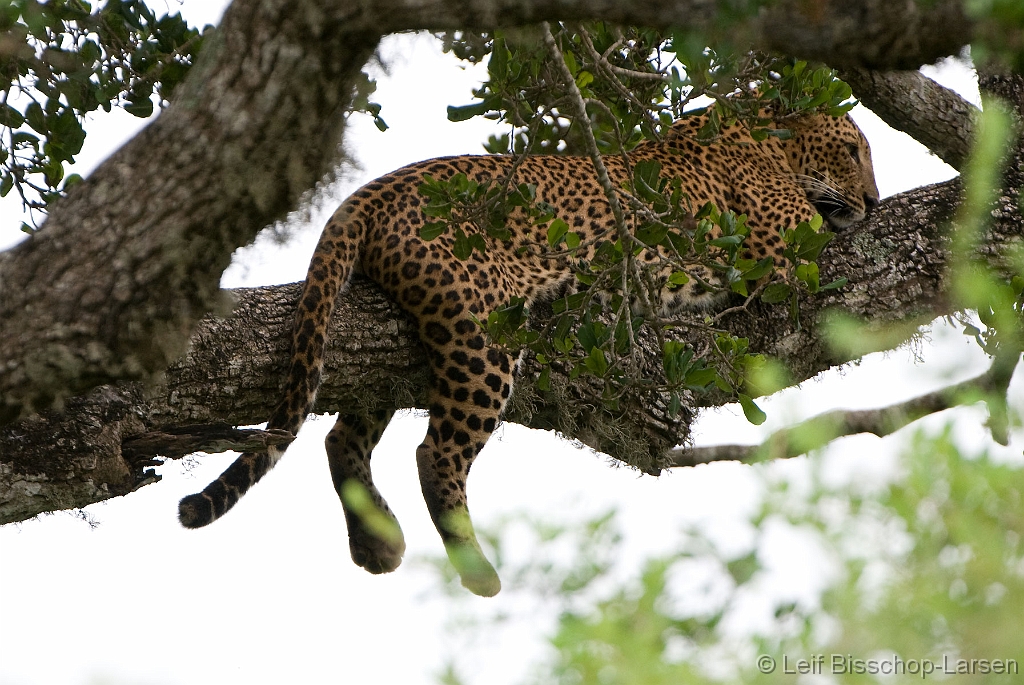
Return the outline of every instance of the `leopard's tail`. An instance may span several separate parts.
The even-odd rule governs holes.
[[[313,407],[322,374],[327,328],[338,295],[350,278],[358,258],[366,228],[366,221],[356,202],[350,199],[334,215],[325,228],[310,264],[304,288],[298,304],[293,332],[291,361],[283,396],[268,422],[268,429],[284,429],[296,434]],[[225,513],[257,482],[270,471],[284,453],[284,448],[272,447],[265,452],[244,453],[223,472],[220,477],[201,492],[183,498],[179,504],[179,520],[185,528],[198,528],[213,522]]]

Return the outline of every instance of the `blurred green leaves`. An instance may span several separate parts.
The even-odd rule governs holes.
[[[510,606],[490,613],[477,605],[475,621],[454,623],[448,639],[458,641],[482,630],[497,631],[518,619],[535,624],[538,608],[555,613],[557,622],[546,638],[546,656],[535,663],[525,683],[676,685],[682,683],[773,682],[794,677],[782,673],[783,656],[793,661],[824,653],[824,674],[830,674],[831,654],[867,660],[896,654],[904,660],[1013,659],[1024,666],[1024,645],[1019,638],[1019,610],[1024,597],[1024,468],[993,463],[987,455],[964,456],[947,430],[927,435],[918,431],[902,452],[900,474],[888,483],[826,485],[820,460],[810,462],[810,486],[794,487],[779,470],[763,467],[762,501],[749,520],[752,543],[728,553],[699,526],[684,526],[671,552],[642,559],[630,558],[614,512],[577,524],[560,524],[517,516],[505,517],[486,533],[504,578],[515,578],[505,589],[515,597]],[[834,562],[817,600],[795,602],[778,593],[768,593],[765,608],[750,599],[765,595],[772,570],[769,527],[797,532],[816,554]],[[773,674],[757,670],[757,654],[772,655],[778,667]],[[875,675],[843,673],[840,683],[876,683]],[[503,550],[515,541],[520,547],[529,539],[530,555],[513,557]],[[1005,676],[976,674],[971,683],[1006,682]],[[458,656],[447,670],[450,677],[462,671]],[[449,682],[476,683],[467,677]]]

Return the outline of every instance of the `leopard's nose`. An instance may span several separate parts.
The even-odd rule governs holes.
[[[864,193],[864,203],[866,210],[870,211],[879,205],[879,199],[875,196],[870,194]]]

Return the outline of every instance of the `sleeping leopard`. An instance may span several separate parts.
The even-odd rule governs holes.
[[[457,156],[414,163],[371,182],[350,196],[328,221],[312,257],[293,330],[291,361],[283,395],[267,426],[296,434],[313,407],[321,376],[328,323],[336,301],[354,272],[366,274],[415,319],[432,369],[427,434],[415,453],[422,490],[431,517],[464,586],[478,595],[491,596],[500,590],[500,580],[479,546],[467,513],[466,482],[470,467],[496,427],[513,387],[515,359],[489,344],[477,323],[516,296],[528,304],[548,298],[574,280],[573,266],[565,256],[549,255],[545,228],[515,211],[508,216],[509,240],[487,237],[486,252],[474,251],[468,259],[456,259],[450,232],[428,241],[421,237],[426,199],[417,191],[427,174],[441,181],[459,173],[481,183],[502,179],[513,169],[515,184],[533,184],[537,199],[547,202],[582,240],[577,257],[590,260],[603,237],[615,238],[615,218],[589,158],[562,156],[533,156],[513,168],[513,158],[502,156]],[[790,138],[770,137],[758,143],[741,124],[726,126],[713,144],[695,143],[708,114],[684,117],[659,141],[645,141],[628,154],[628,164],[657,159],[666,178],[677,177],[694,207],[707,203],[748,216],[747,256],[784,265],[781,231],[820,214],[837,230],[860,220],[879,201],[868,142],[849,116],[808,115],[775,123],[791,132]],[[371,573],[388,573],[399,566],[406,546],[396,520],[371,479],[370,455],[394,412],[380,411],[366,415],[340,415],[325,441],[333,484],[341,497],[347,481],[359,482],[398,534],[371,533],[364,509],[354,510],[342,496],[353,561]],[[207,489],[180,500],[179,519],[186,528],[203,527],[221,516],[282,457],[283,450],[271,447],[267,452],[243,454]],[[655,296],[662,312],[708,307],[710,294],[695,278],[681,288],[667,284]],[[604,160],[613,184],[620,187],[630,174],[626,160],[611,155]]]

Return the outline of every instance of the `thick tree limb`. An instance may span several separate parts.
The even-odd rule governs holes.
[[[62,399],[106,383],[137,379],[148,385],[181,353],[201,316],[218,307],[218,280],[234,249],[251,241],[259,229],[280,219],[340,160],[338,141],[354,77],[384,32],[422,28],[497,27],[554,19],[602,19],[651,26],[684,26],[710,34],[721,28],[718,3],[705,0],[609,1],[485,0],[384,0],[371,4],[342,0],[235,0],[172,107],[98,169],[54,209],[43,233],[0,257],[0,425],[37,410],[60,406]],[[961,0],[938,0],[926,5],[879,0],[832,0],[810,4],[785,0],[728,29],[737,41],[747,36],[751,45],[821,59],[838,66],[912,67],[958,51],[969,37]]]
[[[200,66],[175,105],[75,190],[38,238],[0,258],[0,413],[8,420],[29,408],[55,406],[64,398],[98,385],[89,395],[68,398],[65,414],[43,413],[0,430],[0,521],[21,520],[38,512],[84,505],[129,492],[155,480],[151,457],[137,443],[160,432],[173,436],[155,452],[181,453],[180,435],[194,424],[242,425],[264,421],[279,394],[297,286],[239,292],[240,303],[234,318],[207,317],[191,337],[189,354],[172,364],[202,316],[218,302],[217,280],[234,247],[250,240],[258,228],[283,216],[338,158],[338,131],[352,76],[372,49],[380,32],[421,20],[436,28],[598,17],[655,25],[692,20],[691,27],[708,27],[718,6],[697,0],[670,3],[589,3],[445,4],[446,10],[383,0],[371,7],[336,1],[236,0]],[[862,226],[839,237],[822,258],[823,283],[843,275],[851,280],[844,290],[804,301],[798,328],[784,308],[755,304],[721,322],[760,351],[785,361],[797,381],[850,357],[830,347],[818,326],[832,307],[876,324],[926,320],[950,311],[945,273],[947,226],[959,203],[960,183],[954,181],[891,198]],[[374,287],[359,281],[345,297],[335,321],[318,411],[349,411],[375,406],[422,406],[427,367],[409,322]],[[961,32],[960,3],[941,0],[922,14],[915,4],[864,0],[814,5],[823,15],[796,21],[797,3],[781,3],[745,27],[761,48],[799,32],[810,36],[791,51],[815,58],[817,50],[890,67],[951,51],[942,40],[871,42],[885,33]],[[649,472],[671,464],[669,449],[686,440],[690,414],[672,417],[662,396],[646,396],[615,415],[589,401],[579,385],[555,374],[552,393],[540,393],[531,382],[538,368],[528,360],[505,418],[531,426],[555,429]],[[993,209],[994,224],[982,251],[993,264],[1022,237],[1018,177],[1024,161],[1018,149],[1011,162],[1008,189]],[[1019,77],[990,76],[991,89],[1020,95]],[[877,6],[879,20],[825,22]],[[723,397],[691,397],[693,406],[718,404]]]
[[[851,87],[860,101],[891,127],[906,133],[922,144],[955,169],[960,170],[969,155],[973,141],[973,125],[978,109],[953,91],[940,85],[917,71],[869,71],[858,67],[842,70],[840,75]]]
[[[239,302],[233,318],[207,317],[197,331],[188,354],[168,370],[164,383],[146,397],[140,387],[98,390],[85,399],[74,399],[65,416],[43,416],[0,430],[0,521],[18,520],[37,512],[86,504],[132,490],[153,479],[149,455],[121,445],[130,438],[155,431],[183,433],[189,425],[221,423],[240,426],[264,421],[274,405],[284,374],[298,285],[236,291]],[[737,335],[749,337],[752,350],[772,354],[789,366],[795,382],[850,358],[850,352],[831,348],[819,325],[829,310],[837,309],[881,327],[894,322],[925,321],[950,312],[945,271],[947,258],[944,231],[956,209],[961,189],[955,180],[888,199],[868,220],[851,232],[840,234],[821,259],[822,279],[850,278],[846,289],[803,301],[799,331],[784,307],[753,303],[746,312],[733,313],[724,324]],[[334,320],[317,411],[355,411],[377,407],[422,407],[427,383],[426,362],[410,321],[371,284],[359,279],[340,301]],[[553,429],[650,472],[672,463],[671,448],[686,441],[689,416],[669,417],[667,403],[656,397],[633,412],[610,412],[588,400],[577,384],[553,374],[553,393],[538,392],[532,381],[539,368],[528,359],[505,418],[531,427]],[[1006,247],[1020,241],[1023,223],[1018,210],[996,220],[987,246],[994,262]],[[724,397],[691,397],[692,404],[719,405]],[[181,453],[169,443],[154,453]]]
[[[327,18],[310,3],[281,2],[236,2],[225,15],[222,30],[212,37],[173,106],[97,169],[90,178],[53,209],[42,233],[0,256],[0,356],[5,366],[0,381],[0,425],[30,410],[58,406],[61,399],[103,383],[134,378],[149,383],[182,353],[197,321],[219,304],[219,279],[234,249],[251,241],[259,229],[284,217],[311,188],[338,163],[342,115],[350,101],[353,80],[377,44],[378,34],[350,30],[360,11],[354,3]]]

